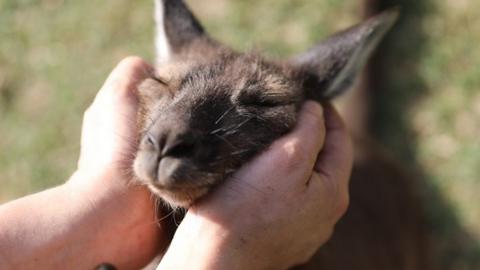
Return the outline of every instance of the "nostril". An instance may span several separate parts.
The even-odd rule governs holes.
[[[167,156],[179,158],[182,157],[186,157],[194,155],[195,150],[196,146],[195,142],[188,140],[180,140],[182,141],[177,141],[171,144],[166,144],[162,152],[162,156]]]
[[[145,148],[145,149],[158,150],[159,146],[156,140],[150,135],[146,135],[143,139],[142,144]]]
[[[148,137],[147,135],[146,142],[146,143],[152,146],[155,146],[155,143],[152,137],[149,135]]]

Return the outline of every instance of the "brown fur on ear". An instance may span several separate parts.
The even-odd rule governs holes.
[[[399,14],[398,9],[392,9],[376,16],[358,25],[336,34],[304,53],[296,57],[291,61],[292,65],[299,70],[303,80],[307,98],[319,101],[331,99],[336,96],[340,95],[352,85],[359,72],[363,67],[374,50],[388,31],[393,25],[397,19]]]

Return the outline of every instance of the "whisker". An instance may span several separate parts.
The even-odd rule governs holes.
[[[215,134],[216,137],[220,139],[226,143],[232,148],[237,150],[238,148],[231,143],[225,138],[219,135]]]
[[[232,157],[238,156],[252,151],[253,150],[247,149],[243,149],[245,150],[240,150],[232,152],[226,155],[216,157],[214,161],[217,161]]]
[[[215,122],[215,126],[216,125],[229,113],[234,109],[234,106],[232,106],[224,112]]]
[[[173,217],[174,224],[175,224],[177,228],[180,224],[181,223],[177,222],[175,213],[176,209],[174,209],[173,212],[174,213],[172,217]]]
[[[234,128],[237,129],[241,127],[253,119],[255,117],[251,116],[253,117],[250,117],[243,121]]]
[[[227,130],[223,127],[221,128],[216,129],[211,132],[210,131],[210,135],[215,135],[220,132],[223,131]]]
[[[156,219],[156,221],[157,225],[161,226],[161,222],[173,215],[175,212],[175,210],[171,210],[168,214],[164,215],[162,218]]]
[[[234,134],[238,132],[239,128],[240,128],[247,123],[253,119],[254,119],[254,116],[248,116],[250,117],[246,119],[240,123],[235,126],[233,126],[225,128],[220,128],[211,132],[211,135],[217,135],[215,134],[221,131],[225,131],[223,135],[229,136]]]

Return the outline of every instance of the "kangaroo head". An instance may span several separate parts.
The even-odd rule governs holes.
[[[139,179],[147,183],[151,190],[173,206],[186,207],[220,183],[237,169],[279,137],[293,128],[299,107],[306,100],[327,101],[348,89],[374,49],[396,19],[398,11],[385,12],[358,25],[334,35],[300,55],[284,61],[272,61],[255,54],[236,52],[209,37],[182,0],[155,0],[155,11],[157,27],[156,45],[157,49],[157,72],[139,86],[141,109],[139,113],[140,137],[138,152],[134,164],[134,172]]]

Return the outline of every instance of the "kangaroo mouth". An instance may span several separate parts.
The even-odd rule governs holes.
[[[209,192],[213,185],[209,184],[205,185],[174,187],[165,188],[154,184],[150,184],[149,187],[151,191],[162,199],[168,204],[173,207],[178,207],[187,208],[192,205],[195,201],[199,199],[205,195]]]
[[[154,194],[173,207],[188,207],[200,198],[208,193],[216,183],[220,182],[219,176],[224,175],[211,172],[207,172],[189,159],[183,158],[165,157],[157,161],[156,157],[148,153],[140,153],[135,161],[134,168],[135,173],[141,182],[145,183]]]

